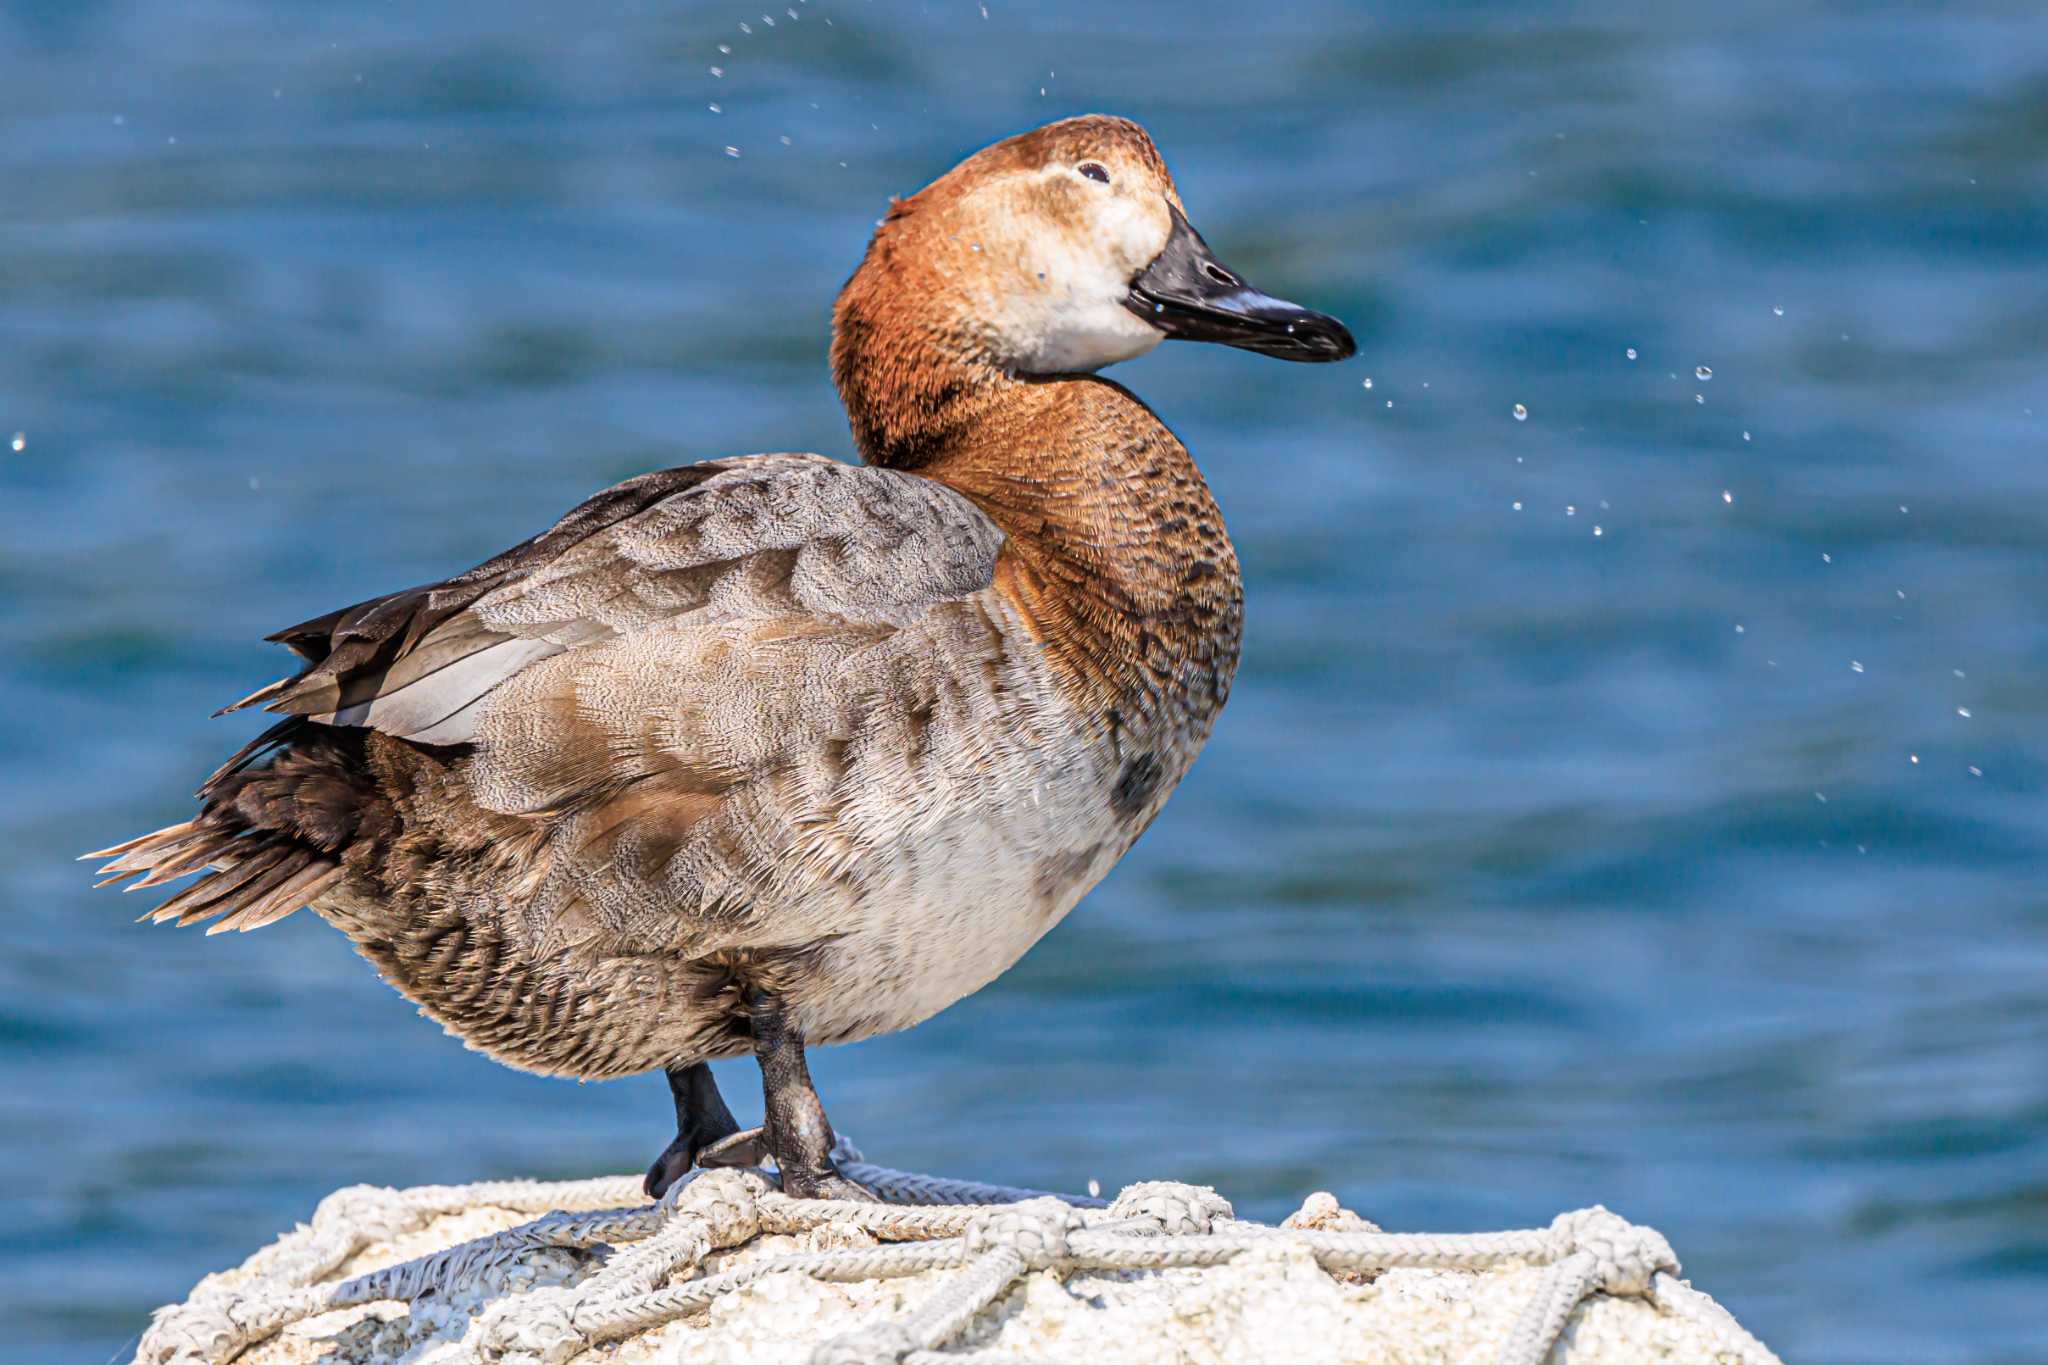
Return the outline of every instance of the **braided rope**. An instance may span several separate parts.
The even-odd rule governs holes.
[[[814,1348],[813,1365],[1038,1365],[999,1351],[937,1354],[1030,1273],[1216,1266],[1280,1241],[1302,1247],[1327,1271],[1365,1273],[1404,1268],[1474,1272],[1517,1265],[1542,1269],[1541,1281],[1500,1347],[1499,1365],[1542,1365],[1581,1302],[1593,1292],[1636,1297],[1703,1330],[1726,1355],[1747,1365],[1779,1365],[1775,1356],[1710,1299],[1675,1277],[1679,1263],[1662,1237],[1598,1207],[1561,1215],[1548,1228],[1460,1235],[1387,1234],[1327,1201],[1312,1202],[1283,1229],[1241,1221],[1213,1190],[1161,1181],[1131,1185],[1110,1202],[900,1172],[868,1164],[842,1145],[841,1169],[889,1203],[802,1200],[783,1195],[761,1171],[730,1169],[692,1172],[655,1205],[631,1205],[632,1177],[549,1184],[521,1181],[395,1191],[353,1186],[324,1199],[312,1219],[232,1272],[207,1278],[186,1303],[159,1310],[136,1355],[137,1365],[223,1365],[245,1349],[310,1316],[383,1300],[420,1301],[552,1247],[603,1260],[581,1283],[505,1293],[473,1320],[463,1337],[421,1357],[432,1362],[562,1362],[594,1346],[673,1322],[767,1276],[790,1274],[840,1282],[944,1272],[933,1292],[907,1316],[836,1336]],[[541,1215],[510,1229],[346,1279],[327,1278],[366,1247],[424,1230],[437,1217],[481,1208]],[[844,1246],[850,1225],[879,1243],[782,1255],[700,1275],[706,1257],[766,1234],[795,1234]]]

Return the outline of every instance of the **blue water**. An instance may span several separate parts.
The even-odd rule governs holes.
[[[478,6],[20,0],[0,11],[0,766],[0,1319],[12,1358],[100,1363],[130,1344],[150,1309],[270,1238],[336,1186],[638,1170],[669,1137],[659,1079],[580,1087],[505,1071],[441,1036],[310,915],[224,939],[141,927],[67,855],[184,816],[187,790],[258,723],[205,717],[283,667],[261,634],[326,609],[469,566],[626,474],[726,452],[849,448],[824,366],[827,308],[882,207],[981,143],[1053,116],[1104,108],[1148,123],[1209,241],[1252,280],[1351,320],[1362,358],[1322,369],[1179,345],[1118,371],[1174,424],[1208,470],[1246,563],[1249,626],[1239,687],[1208,751],[1150,835],[1067,922],[996,985],[915,1031],[813,1059],[833,1119],[879,1160],[1059,1188],[1167,1175],[1215,1184],[1259,1217],[1324,1187],[1393,1229],[1521,1227],[1598,1200],[1669,1234],[1689,1272],[1791,1360],[1823,1362],[2048,1360],[2048,691],[2048,118],[2048,17],[2032,3],[1378,5],[817,0],[785,9],[630,0]],[[758,1094],[744,1066],[723,1074],[743,1113]]]

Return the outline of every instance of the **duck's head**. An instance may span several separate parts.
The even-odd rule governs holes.
[[[1260,292],[1219,261],[1189,222],[1163,160],[1144,129],[1126,119],[1089,115],[1047,125],[983,149],[918,193],[893,205],[835,312],[835,369],[854,359],[872,331],[915,332],[929,345],[1020,375],[1086,372],[1146,353],[1164,339],[1212,341],[1294,361],[1340,361],[1356,352],[1350,332],[1336,319]]]

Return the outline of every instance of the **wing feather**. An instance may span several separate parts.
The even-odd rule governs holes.
[[[977,591],[990,583],[1002,534],[964,498],[926,479],[804,455],[770,455],[704,463],[642,476],[596,494],[547,531],[455,578],[386,595],[300,623],[267,637],[298,652],[307,666],[226,709],[254,706],[321,725],[369,728],[422,744],[472,742],[482,703],[508,681],[542,659],[691,617],[712,621],[806,617],[843,626],[907,620],[932,602]],[[246,763],[263,748],[261,740],[230,766]]]

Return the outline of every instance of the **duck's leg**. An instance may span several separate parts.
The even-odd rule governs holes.
[[[688,1066],[667,1068],[666,1073],[675,1104],[677,1136],[649,1168],[644,1184],[645,1193],[657,1200],[713,1147],[740,1135],[741,1129],[723,1100],[707,1063],[700,1062]]]
[[[778,997],[764,991],[749,991],[747,1001],[756,1055],[763,1077],[765,1109],[764,1140],[779,1169],[784,1192],[800,1198],[831,1198],[875,1201],[875,1194],[838,1173],[829,1156],[835,1138],[808,1072],[802,1037],[788,1018]]]

